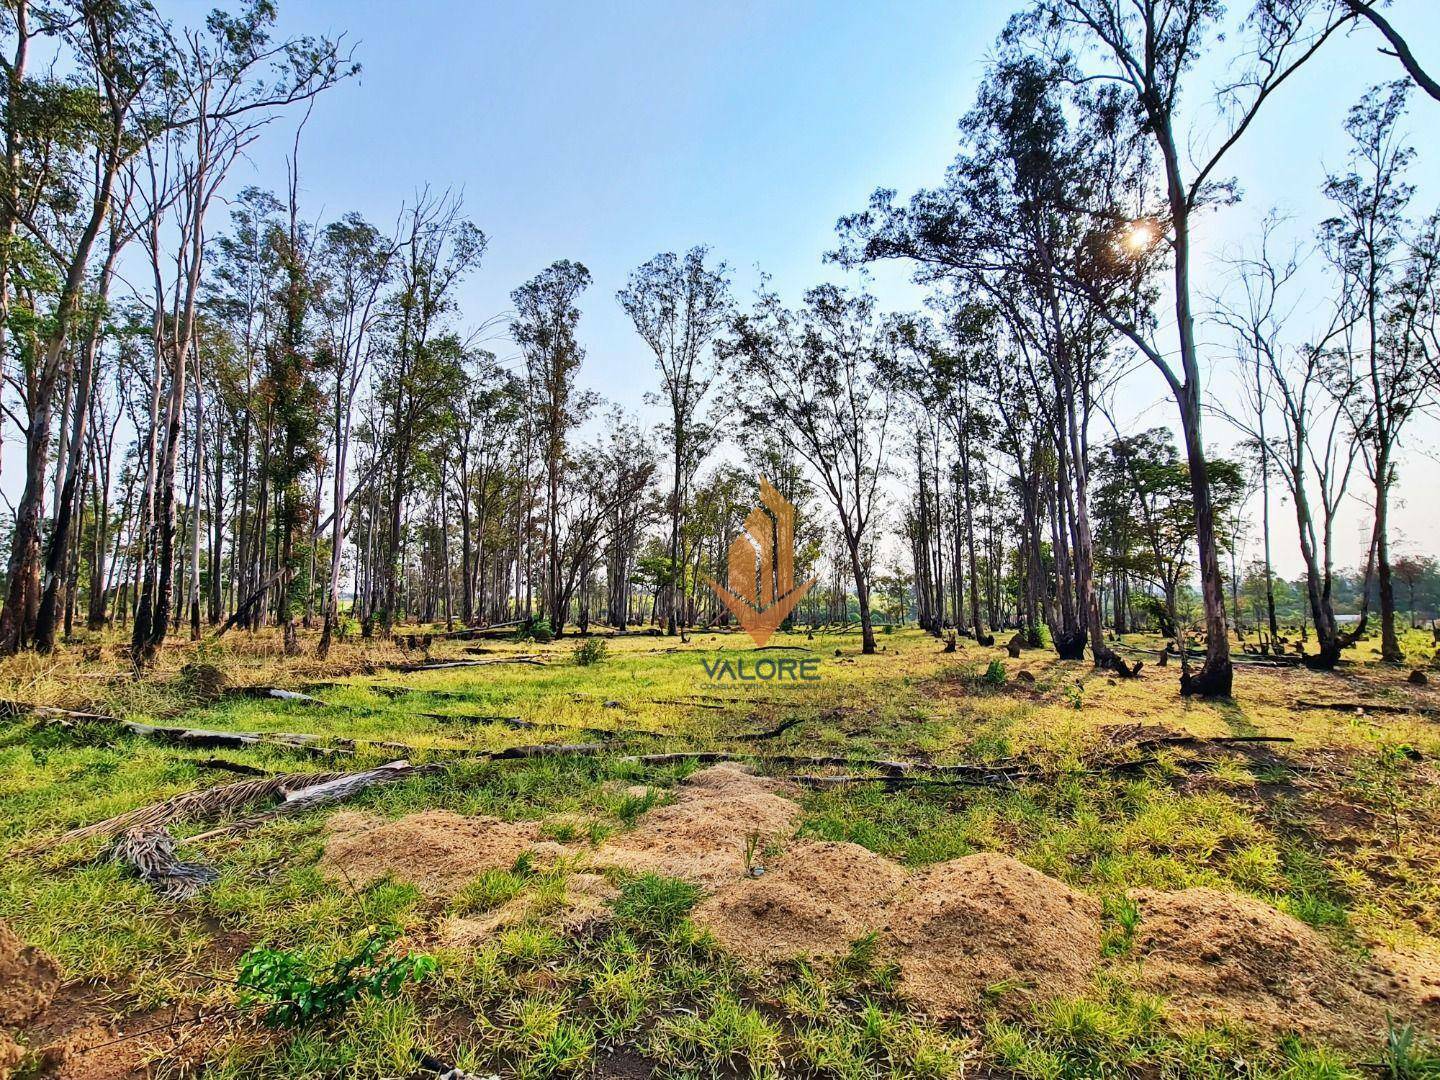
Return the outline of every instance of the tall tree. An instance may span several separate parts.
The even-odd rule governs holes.
[[[269,34],[278,13],[270,0],[255,0],[239,13],[211,12],[203,29],[168,37],[174,70],[168,81],[170,137],[147,147],[149,231],[145,237],[154,285],[155,399],[163,376],[168,387],[162,416],[153,404],[143,522],[145,568],[132,636],[132,656],[137,667],[150,659],[165,639],[173,604],[176,564],[176,478],[189,378],[198,361],[195,347],[203,271],[206,258],[206,216],[230,169],[279,110],[309,100],[358,71],[333,40],[300,36],[275,42]],[[174,214],[173,247],[164,243],[159,225],[163,211]]]
[[[1404,173],[1415,156],[1399,129],[1410,84],[1400,81],[1371,90],[1351,109],[1344,126],[1353,143],[1346,172],[1328,176],[1324,191],[1338,211],[1322,225],[1322,245],[1338,273],[1347,303],[1347,351],[1356,376],[1345,404],[1350,409],[1372,483],[1374,507],[1373,550],[1378,576],[1383,660],[1399,664],[1404,658],[1396,628],[1396,610],[1390,552],[1390,502],[1397,471],[1396,455],[1405,429],[1427,391],[1428,355],[1411,317],[1413,297],[1428,294],[1436,270],[1422,238],[1418,251],[1412,249],[1406,211],[1414,192]]]
[[[566,620],[566,595],[562,585],[562,480],[570,432],[581,423],[593,403],[593,396],[576,391],[575,378],[585,353],[575,336],[579,318],[578,298],[591,281],[590,272],[580,263],[560,259],[510,294],[516,311],[510,330],[526,361],[528,395],[535,418],[545,483],[543,544],[545,563],[544,595],[552,632],[560,632]]]
[[[338,601],[343,545],[350,493],[347,484],[356,396],[371,360],[372,332],[379,317],[381,293],[390,279],[396,246],[357,214],[350,214],[324,228],[319,249],[321,288],[316,302],[323,324],[321,347],[327,352],[332,381],[330,393],[331,417],[331,464],[333,472],[330,563],[322,630],[318,650],[320,657],[327,655],[339,615]]]
[[[878,315],[874,298],[826,285],[808,290],[800,310],[785,309],[775,293],[762,289],[751,312],[737,316],[725,350],[737,360],[742,409],[751,426],[776,433],[810,466],[836,514],[859,610],[863,653],[876,652],[870,600],[870,569],[894,391],[890,380],[879,375],[891,363],[895,329]]]
[[[616,297],[655,356],[661,378],[664,401],[669,410],[668,430],[673,469],[669,507],[670,526],[669,549],[672,571],[668,591],[667,631],[675,635],[679,616],[678,569],[682,561],[681,541],[683,512],[695,474],[713,444],[714,431],[696,420],[718,372],[710,360],[709,346],[726,319],[729,309],[728,269],[723,262],[713,269],[705,267],[706,248],[694,247],[681,260],[673,253],[660,253],[632,273],[627,286]]]
[[[1138,320],[1100,305],[1098,309],[1159,370],[1178,406],[1191,484],[1206,632],[1206,658],[1201,669],[1182,678],[1182,693],[1228,697],[1234,681],[1219,543],[1202,423],[1205,375],[1197,334],[1192,264],[1194,219],[1206,208],[1233,198],[1236,186],[1218,171],[1273,96],[1345,21],[1333,3],[1274,3],[1262,0],[1236,25],[1229,25],[1223,6],[1214,0],[1035,0],[1031,10],[1012,19],[1005,39],[1055,58],[1066,82],[1104,82],[1124,90],[1135,122],[1135,135],[1149,144],[1159,161],[1161,181],[1156,205],[1130,223],[1115,220],[1110,205],[1095,209],[1139,255],[1168,248],[1177,365],[1155,333],[1153,320]],[[1199,56],[1217,51],[1224,42],[1233,72],[1220,92],[1221,123],[1199,116],[1184,94]]]
[[[29,3],[20,3],[0,27],[17,38],[7,74],[4,122],[7,140],[6,174],[0,186],[0,229],[20,243],[6,243],[0,277],[6,335],[12,328],[12,290],[24,292],[30,323],[19,344],[19,379],[25,413],[25,479],[18,504],[7,566],[8,593],[0,617],[0,655],[36,644],[52,647],[60,581],[68,554],[75,485],[60,494],[67,505],[63,532],[49,544],[45,590],[50,596],[45,625],[40,627],[43,488],[55,432],[54,411],[64,392],[61,381],[74,327],[81,311],[95,245],[115,211],[115,194],[122,172],[149,138],[154,97],[171,69],[171,59],[153,11],[143,3],[77,4],[46,10],[33,25]],[[28,76],[27,57],[32,38],[43,34],[76,72],[69,78]],[[112,251],[123,245],[124,228],[111,228]],[[91,401],[88,393],[74,407],[82,421]]]

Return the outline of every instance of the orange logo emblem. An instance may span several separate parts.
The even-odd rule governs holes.
[[[794,581],[794,534],[795,508],[763,476],[760,481],[762,507],[755,507],[746,519],[743,532],[732,541],[728,555],[728,589],[707,576],[709,585],[759,647],[763,647],[816,582],[814,578],[796,587]]]

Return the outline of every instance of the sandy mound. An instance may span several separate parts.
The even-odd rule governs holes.
[[[716,888],[744,877],[747,838],[757,837],[760,849],[770,842],[790,837],[803,814],[798,803],[777,793],[788,788],[783,782],[754,775],[732,765],[718,765],[695,773],[679,786],[675,803],[645,812],[634,829],[618,835],[602,847],[597,856],[598,864],[681,878],[709,888]]]
[[[47,1008],[59,987],[61,979],[59,967],[49,955],[32,946],[25,945],[4,923],[0,923],[0,1026],[13,1027],[27,1023]]]
[[[447,898],[485,870],[511,868],[522,853],[529,851],[543,864],[566,851],[561,845],[541,839],[538,822],[505,822],[489,817],[467,817],[447,811],[429,811],[391,820],[364,812],[340,811],[327,821],[327,837],[319,868],[329,877],[360,888],[388,876],[416,885],[427,896]]]
[[[1095,900],[1007,856],[985,853],[937,864],[916,873],[897,898],[890,915],[889,936],[901,967],[900,994],[916,1006],[941,1019],[973,1015],[988,990],[998,994],[1002,1005],[1019,997],[1043,998],[1084,993],[1100,960],[1099,905]]]
[[[1418,1027],[1434,1032],[1440,1031],[1440,957],[1408,951],[1399,953],[1378,949],[1367,968],[1367,990],[1393,1004],[1390,1011],[1400,1014]]]
[[[539,921],[567,932],[579,932],[610,917],[612,901],[619,896],[619,890],[601,874],[577,873],[567,877],[564,902],[553,908],[543,908],[532,893],[524,894],[492,911],[476,916],[451,916],[444,921],[439,930],[439,943],[445,947],[472,948],[480,946],[500,932],[528,921]]]
[[[1142,914],[1133,949],[1141,963],[1140,986],[1166,996],[1172,1014],[1183,1023],[1200,1024],[1224,1018],[1238,1020],[1272,1036],[1292,1032],[1340,1045],[1371,1043],[1384,1035],[1387,1011],[1401,1020],[1434,1029],[1440,1016],[1440,982],[1434,964],[1421,957],[1381,954],[1369,967],[1339,955],[1317,931],[1260,900],[1204,887],[1169,893],[1139,890],[1133,894]]]
[[[753,962],[766,963],[801,956],[843,956],[851,942],[884,925],[886,904],[909,877],[903,866],[851,843],[818,842],[804,845],[787,853],[760,878],[736,881],[699,905],[693,915],[695,922],[706,928],[730,951]]]
[[[25,1057],[25,1049],[13,1038],[4,1032],[0,1032],[0,1077],[8,1078]]]
[[[794,785],[780,779],[758,775],[741,765],[722,763],[697,771],[684,780],[679,789],[682,797],[691,792],[703,792],[729,796],[764,793],[781,794],[794,794]]]

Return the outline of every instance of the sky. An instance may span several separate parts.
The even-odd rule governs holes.
[[[748,298],[763,269],[788,301],[819,281],[857,279],[822,260],[840,215],[859,209],[878,185],[908,192],[938,183],[957,149],[956,122],[969,106],[996,36],[1016,4],[1010,0],[785,0],[703,3],[692,0],[409,0],[280,0],[279,33],[344,33],[364,71],[318,100],[300,146],[301,196],[309,220],[331,220],[354,209],[383,227],[424,187],[461,191],[467,213],[490,237],[485,260],[461,290],[464,327],[478,327],[507,311],[510,291],[558,258],[582,261],[593,274],[579,330],[588,354],[580,381],[637,414],[648,415],[642,396],[655,385],[652,359],[613,298],[631,270],[655,254],[706,243],[733,268],[737,295]],[[1344,164],[1344,111],[1372,84],[1401,76],[1397,62],[1377,53],[1372,30],[1333,42],[1277,97],[1228,162],[1244,200],[1201,223],[1197,272],[1202,290],[1214,288],[1214,260],[1252,240],[1266,211],[1277,206],[1293,216],[1295,237],[1305,239],[1327,212],[1319,190],[1326,171]],[[1395,524],[1401,548],[1440,554],[1440,500],[1419,498],[1436,464],[1432,426],[1417,427],[1401,469]],[[251,183],[282,190],[294,119],[281,118],[232,174],[230,191]],[[1388,15],[1434,71],[1440,64],[1440,2],[1396,0]],[[1218,332],[1208,333],[1210,384],[1217,408],[1206,436],[1221,449],[1237,438],[1223,416],[1238,406],[1227,387],[1233,372]],[[1157,378],[1142,370],[1122,390],[1120,413],[1135,425],[1171,424],[1173,411]],[[922,299],[899,266],[875,270],[871,286],[889,306],[914,310]],[[1356,502],[1340,529],[1340,563],[1363,560],[1366,509]],[[1423,146],[1414,174],[1420,214],[1440,201],[1436,156]],[[1276,499],[1277,569],[1289,576],[1300,568],[1284,507]],[[1440,124],[1440,103],[1413,94],[1408,128],[1418,137]],[[174,0],[159,5],[178,22],[196,22],[211,4]],[[501,356],[514,355],[509,342],[491,339],[487,346]]]

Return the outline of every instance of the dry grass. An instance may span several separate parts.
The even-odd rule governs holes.
[[[422,659],[389,642],[342,641],[327,661],[283,656],[276,635],[232,633],[218,644],[178,642],[138,681],[118,639],[0,663],[0,697],[151,722],[224,730],[310,733],[355,744],[343,767],[399,756],[386,742],[407,743],[425,761],[542,742],[599,742],[596,755],[515,762],[466,762],[362,796],[351,808],[384,818],[435,812],[533,822],[538,842],[586,852],[645,832],[646,813],[672,799],[687,766],[648,768],[623,759],[637,752],[695,750],[1024,764],[1037,779],[993,788],[854,786],[803,795],[799,838],[858,844],[916,868],[985,851],[1011,855],[1103,904],[1107,953],[1123,960],[1132,930],[1126,891],[1204,886],[1249,894],[1303,921],[1343,953],[1390,945],[1440,955],[1440,694],[1372,661],[1366,644],[1339,673],[1241,667],[1233,703],[1181,700],[1174,665],[1123,681],[1035,650],[1016,660],[970,643],[953,655],[914,630],[880,636],[881,654],[862,658],[857,635],[779,636],[819,657],[821,680],[800,685],[711,681],[701,659],[765,657],[738,634],[693,634],[689,642],[638,634],[615,637],[598,663],[576,664],[572,642],[446,641],[430,650],[434,660],[538,655],[546,662],[404,673],[393,668]],[[214,1076],[410,1075],[422,1053],[519,1077],[600,1072],[616,1047],[673,1075],[729,1072],[795,1075],[957,1075],[971,1062],[1025,1076],[1238,1075],[1346,1076],[1346,1055],[1237,1029],[1183,1033],[1167,1024],[1163,1007],[1107,974],[1082,996],[958,1028],[939,1026],[905,1004],[892,972],[859,940],[825,968],[789,967],[763,980],[736,966],[683,917],[698,895],[662,878],[616,876],[612,918],[563,924],[566,867],[479,871],[454,902],[427,897],[398,871],[359,888],[318,867],[327,813],[314,813],[199,846],[222,875],[218,886],[188,903],[168,903],[84,846],[41,860],[9,858],[0,872],[0,917],[57,957],[69,976],[103,988],[104,1015],[231,1002],[236,957],[254,942],[298,950],[317,965],[344,952],[367,926],[394,925],[422,945],[494,903],[518,915],[482,945],[442,952],[439,979],[395,999],[360,1004],[333,1029],[278,1036],[240,1022],[206,1045]],[[215,756],[278,772],[328,767],[275,745],[220,751],[162,746],[95,723],[61,729],[19,716],[0,735],[0,844],[10,853],[44,837],[232,777],[205,764]],[[1120,724],[1206,735],[1282,735],[1294,743],[1158,750],[1158,764],[1113,774],[1095,763],[1144,756],[1115,738]],[[231,686],[308,687],[325,705],[200,694],[181,669],[200,662],[222,668]],[[1394,715],[1292,708],[1297,699],[1379,702],[1435,710]],[[747,739],[796,717],[800,722],[772,740]],[[1006,680],[983,677],[997,659]]]

